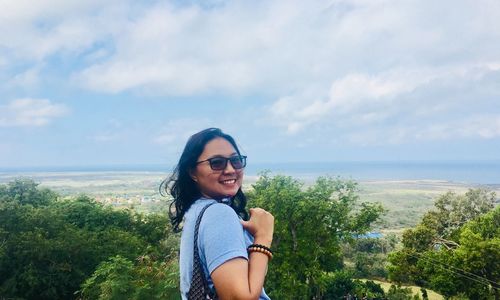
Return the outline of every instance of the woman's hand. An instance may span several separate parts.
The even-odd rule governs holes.
[[[250,217],[249,221],[241,221],[244,228],[251,233],[254,237],[254,243],[263,244],[269,247],[272,242],[274,227],[274,217],[268,212],[263,209],[259,208],[252,208],[248,211],[250,212]]]

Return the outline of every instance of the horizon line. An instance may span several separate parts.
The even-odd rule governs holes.
[[[297,161],[279,162],[259,161],[251,163],[255,166],[261,167],[264,165],[277,166],[315,164],[337,164],[341,165],[346,164],[390,164],[394,165],[399,164],[500,164],[500,159],[481,159],[473,160],[469,159],[465,160],[443,160],[431,159],[427,160],[417,159],[415,160],[350,160],[328,161]],[[167,169],[175,167],[175,163],[118,163],[116,164],[100,164],[78,165],[73,164],[63,165],[15,166],[0,166],[0,173],[18,171],[61,171],[99,169],[99,171],[112,171],[115,169],[119,169],[119,171],[127,171],[123,168],[132,168],[135,172],[139,168],[152,168],[156,169],[165,168]],[[252,169],[252,164],[248,166]]]

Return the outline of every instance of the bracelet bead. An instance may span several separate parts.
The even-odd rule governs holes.
[[[248,253],[255,252],[263,253],[264,254],[270,259],[274,258],[273,257],[273,253],[270,251],[266,249],[259,247],[258,247],[255,245],[250,245],[247,249]]]
[[[257,248],[262,249],[268,251],[272,254],[273,252],[270,248],[260,244],[251,244],[251,245],[247,247],[249,248]]]

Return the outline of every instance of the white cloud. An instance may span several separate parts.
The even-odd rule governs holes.
[[[0,13],[0,29],[3,33],[0,38],[0,42],[6,49],[5,53],[13,58],[30,61],[43,59],[58,52],[65,51],[80,51],[91,44],[101,33],[98,29],[99,23],[91,12],[99,7],[97,1],[65,1],[55,0],[27,1],[10,1],[6,0],[1,5],[3,9]]]
[[[131,136],[136,132],[136,128],[132,125],[133,126],[124,126],[124,123],[117,119],[113,118],[107,120],[106,125],[102,127],[99,131],[87,137],[89,140],[100,143],[114,143],[122,141],[128,141],[132,140]]]
[[[467,125],[470,130],[464,129],[462,133],[442,125],[443,121],[457,126],[462,125],[463,119],[469,119],[474,114],[479,114],[499,112],[497,104],[500,96],[500,86],[492,82],[500,73],[493,66],[497,63],[475,63],[446,67],[403,69],[399,68],[375,74],[348,74],[344,77],[334,81],[328,89],[319,87],[317,93],[300,93],[280,98],[268,108],[268,121],[276,125],[285,128],[288,134],[295,134],[308,128],[315,124],[344,130],[344,132],[351,135],[350,142],[366,144],[370,140],[365,133],[356,131],[372,132],[369,134],[376,137],[374,143],[385,134],[374,134],[372,126],[392,132],[394,142],[400,141],[408,137],[434,139],[439,137],[444,138],[449,136],[462,137],[478,137],[485,138],[496,137],[495,129],[486,123],[475,121]],[[429,126],[433,124],[441,125]]]
[[[391,124],[384,124],[381,126],[364,128],[363,130],[356,131],[344,132],[339,136],[342,143],[346,142],[358,145],[366,146],[373,145],[395,145],[416,142],[421,142],[448,141],[460,139],[484,139],[488,140],[500,138],[500,114],[490,114],[486,113],[481,115],[475,115],[462,119],[441,121],[437,120],[428,124],[423,123],[419,124],[415,123],[402,126],[394,126]]]
[[[369,74],[364,80],[397,67],[415,69],[416,64],[425,68],[436,65],[445,66],[481,59],[487,62],[498,60],[500,31],[500,4],[494,0],[484,0],[477,4],[448,1],[437,3],[430,1],[328,1],[216,1],[181,4],[175,1],[160,2],[86,1],[40,0],[35,4],[30,1],[5,1],[0,17],[0,28],[5,34],[0,39],[5,54],[14,59],[27,59],[46,60],[54,54],[88,58],[80,71],[74,69],[74,82],[89,89],[110,93],[141,89],[164,95],[191,95],[213,91],[235,93],[258,91],[281,96],[307,89],[313,84],[328,85],[339,79],[356,81],[356,74]],[[373,82],[376,86],[370,91],[383,93],[385,88],[399,88],[392,86],[379,87],[377,82]]]
[[[376,132],[390,132],[395,143],[408,138],[447,138],[448,131],[459,137],[496,138],[495,129],[483,123],[470,121],[461,131],[451,130],[449,124],[457,124],[474,116],[499,112],[493,104],[500,94],[500,86],[494,83],[500,66],[500,1],[482,0],[478,2],[434,1],[345,0],[323,1],[214,1],[183,4],[177,1],[149,1],[145,2],[105,1],[22,0],[0,2],[4,8],[0,14],[0,61],[0,78],[14,78],[18,87],[41,82],[47,69],[54,67],[53,58],[79,63],[66,74],[74,84],[89,90],[104,93],[125,93],[129,91],[145,91],[154,95],[259,94],[276,101],[268,103],[263,121],[292,135],[317,127],[345,133],[344,140],[368,141],[363,132],[373,132],[374,142],[382,136]],[[152,141],[165,145],[178,142],[198,128],[195,120],[169,124]],[[113,138],[113,134],[105,132],[94,137],[101,141]]]
[[[474,116],[465,121],[463,124],[458,124],[452,128],[450,128],[450,132],[456,132],[456,134],[465,137],[479,137],[487,139],[491,139],[495,138],[500,137],[500,114],[498,115],[485,114],[480,116]]]
[[[384,5],[374,6],[362,2],[352,5],[352,13],[339,14],[343,9],[343,3],[329,7],[322,2],[258,2],[250,6],[242,2],[229,2],[217,9],[205,10],[192,6],[180,8],[169,5],[160,5],[144,10],[143,14],[128,23],[119,34],[115,35],[116,52],[108,60],[89,66],[74,78],[90,89],[114,93],[137,88],[148,88],[164,94],[196,94],[214,90],[218,91],[243,92],[255,89],[290,89],[290,85],[301,87],[315,79],[328,80],[342,74],[350,67],[356,67],[359,63],[350,66],[346,65],[346,58],[352,55],[351,62],[357,53],[348,53],[351,47],[371,47],[370,42],[377,43],[372,37],[366,46],[362,39],[380,34],[376,31],[388,30],[397,20],[368,17]],[[365,22],[370,20],[379,25],[374,28],[366,27]]]
[[[390,70],[390,71],[375,75],[361,74],[348,74],[344,77],[333,81],[330,88],[319,87],[316,93],[310,91],[296,95],[280,98],[268,109],[274,122],[286,126],[288,133],[294,134],[314,123],[318,123],[328,119],[332,122],[343,121],[356,115],[356,123],[367,124],[383,120],[391,114],[385,109],[389,105],[398,102],[398,96],[412,91],[418,87],[427,83],[439,75],[421,70]]]
[[[163,133],[153,139],[155,143],[160,144],[169,144],[174,142],[175,140],[176,142],[177,137],[175,134],[169,133]]]
[[[0,105],[0,127],[11,127],[22,126],[33,127],[44,126],[50,123],[53,119],[67,115],[69,112],[69,108],[63,104],[53,104],[49,99],[41,99],[23,98],[21,99],[17,99],[12,101],[6,105]]]
[[[24,88],[38,85],[40,81],[40,71],[42,66],[41,65],[37,65],[32,68],[25,70],[20,73],[14,75],[14,76],[5,82],[6,86],[16,87],[20,87]]]
[[[190,136],[199,131],[207,128],[215,126],[213,121],[212,121],[207,118],[180,118],[178,119],[171,120],[166,123],[156,136],[153,137],[152,141],[157,144],[169,146],[173,146],[170,148],[180,149],[187,141]]]

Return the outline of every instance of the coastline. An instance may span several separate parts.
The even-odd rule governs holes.
[[[59,188],[64,187],[75,190],[77,194],[80,187],[112,187],[119,184],[122,188],[142,189],[146,189],[159,184],[171,174],[158,171],[45,171],[41,172],[33,171],[31,172],[0,172],[0,184],[4,184],[18,178],[26,178],[31,179],[43,186],[57,190]],[[339,178],[343,180],[352,180],[358,183],[362,192],[366,186],[374,189],[393,188],[398,189],[440,191],[439,192],[450,190],[459,191],[463,191],[469,188],[478,188],[483,187],[495,191],[500,192],[500,182],[496,183],[482,183],[462,181],[457,181],[445,179],[406,178],[390,179],[357,179],[352,176],[348,176],[321,174],[289,174],[285,173],[271,172],[270,176],[279,175],[291,176],[303,182],[306,187],[314,183],[319,176],[329,176],[333,178]],[[245,174],[243,186],[247,189],[259,179],[260,175],[252,174]]]

